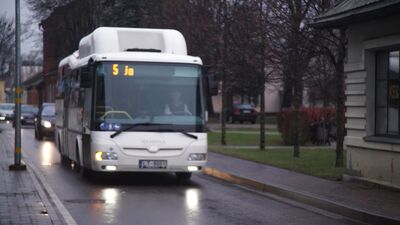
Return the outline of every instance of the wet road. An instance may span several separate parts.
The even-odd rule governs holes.
[[[22,131],[22,146],[24,153],[24,160],[35,165],[43,174],[50,185],[64,205],[78,224],[90,225],[111,224],[143,225],[164,224],[168,225],[205,224],[247,224],[251,225],[260,224],[322,224],[326,225],[335,224],[350,224],[349,222],[329,217],[273,199],[215,179],[202,174],[195,174],[189,184],[179,184],[173,174],[117,174],[113,176],[103,176],[95,181],[91,181],[81,178],[77,172],[60,164],[59,155],[53,144],[52,140],[36,141],[34,137],[33,129],[25,127]],[[13,138],[12,126],[1,124],[0,129],[4,129],[1,135],[5,135],[9,138]]]

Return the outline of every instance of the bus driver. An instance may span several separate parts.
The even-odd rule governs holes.
[[[192,114],[188,109],[187,105],[183,103],[183,102],[181,99],[181,93],[177,90],[175,90],[170,93],[170,99],[168,103],[166,104],[164,112],[167,115],[192,115]]]

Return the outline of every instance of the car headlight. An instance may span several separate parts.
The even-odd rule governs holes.
[[[21,120],[24,120],[24,116],[21,116]]]
[[[189,154],[188,160],[191,161],[205,161],[206,159],[206,154],[200,153],[193,153]]]
[[[42,119],[41,124],[42,126],[46,128],[51,128],[52,126],[52,125],[49,121],[43,120]]]
[[[109,160],[118,160],[118,158],[117,153],[113,152],[105,152],[99,151],[95,153],[95,159],[96,161]]]

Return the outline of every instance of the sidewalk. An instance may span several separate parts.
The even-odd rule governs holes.
[[[28,166],[27,171],[10,171],[8,166],[14,162],[13,147],[13,139],[10,139],[3,131],[0,135],[0,225],[45,225],[62,224],[58,218],[53,208],[51,207],[46,207],[45,201],[49,205],[50,205],[45,197],[40,195],[40,191],[37,187],[37,182],[32,175]]]
[[[282,197],[300,202],[363,222],[370,224],[400,224],[400,192],[385,190],[348,182],[336,181],[327,180],[283,169],[239,159],[215,153],[210,152],[207,166],[204,171],[206,174],[231,182],[247,186]]]

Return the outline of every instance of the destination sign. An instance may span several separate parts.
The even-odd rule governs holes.
[[[131,66],[128,65],[112,64],[112,75],[115,76],[124,76],[133,77],[135,73],[135,69]]]

